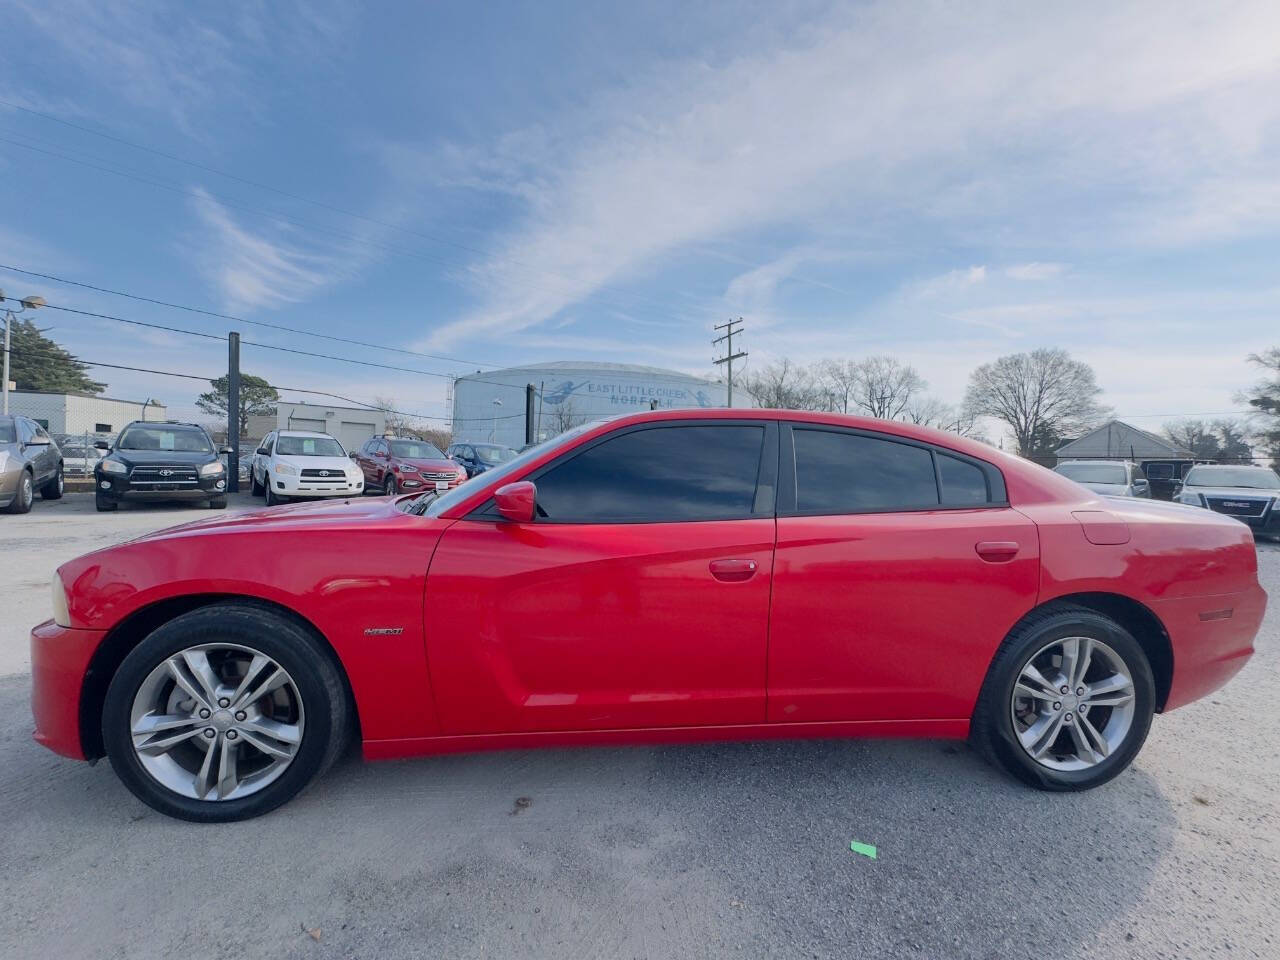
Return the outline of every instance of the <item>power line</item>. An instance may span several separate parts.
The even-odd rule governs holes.
[[[268,322],[255,320],[117,290],[6,264],[0,264],[0,269],[137,301],[229,321],[305,336],[425,358],[477,366],[502,366],[493,362],[483,362],[442,355],[438,355],[396,347],[367,343],[358,340],[320,333]]]

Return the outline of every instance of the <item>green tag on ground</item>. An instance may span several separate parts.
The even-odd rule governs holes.
[[[855,840],[850,842],[850,849],[854,852],[872,859],[877,859],[877,849],[874,845],[863,843]]]

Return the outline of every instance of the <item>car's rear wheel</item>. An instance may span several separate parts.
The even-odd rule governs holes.
[[[262,495],[265,491],[263,485],[258,482],[255,472],[251,470],[251,496],[256,497]]]
[[[281,614],[252,605],[231,603],[200,608],[160,626],[127,656],[110,683],[103,711],[104,742],[113,768],[132,793],[156,810],[186,820],[212,822],[239,820],[263,814],[292,798],[340,754],[347,729],[347,703],[340,677],[324,648],[307,630]]]
[[[7,513],[20,514],[30,512],[34,498],[34,481],[31,472],[24,469],[18,479],[18,485],[12,500],[6,508]]]
[[[41,489],[41,495],[44,500],[55,500],[60,499],[63,495],[65,487],[64,472],[63,465],[60,463],[57,468],[56,475],[47,482]]]
[[[997,653],[984,684],[972,724],[971,739],[980,751],[1022,781],[1045,790],[1072,791],[1093,788],[1115,777],[1131,763],[1145,741],[1154,711],[1155,695],[1153,674],[1145,653],[1131,634],[1110,618],[1084,608],[1063,605],[1031,615],[1012,631]]]

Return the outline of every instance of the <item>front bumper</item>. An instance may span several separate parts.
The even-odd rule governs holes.
[[[404,492],[418,492],[434,490],[443,493],[456,488],[468,478],[463,474],[447,479],[437,480],[425,475],[399,472],[394,474],[399,489]]]
[[[276,494],[283,497],[341,497],[360,496],[363,491],[363,477],[355,478],[343,477],[336,481],[328,478],[313,478],[272,473],[267,476]]]
[[[190,483],[148,483],[141,485],[134,485],[128,476],[105,474],[95,471],[95,492],[104,499],[137,501],[205,500],[225,495],[227,491],[226,474],[198,478],[194,485]]]
[[[35,727],[33,738],[39,743],[58,754],[76,759],[85,759],[80,727],[81,698],[88,666],[106,631],[74,629],[61,627],[49,620],[33,628],[30,635],[32,670],[31,704]]]

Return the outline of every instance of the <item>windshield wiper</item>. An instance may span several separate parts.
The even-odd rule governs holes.
[[[422,516],[431,502],[439,496],[438,492],[434,491],[429,491],[420,495],[408,504],[404,512],[410,515]]]

